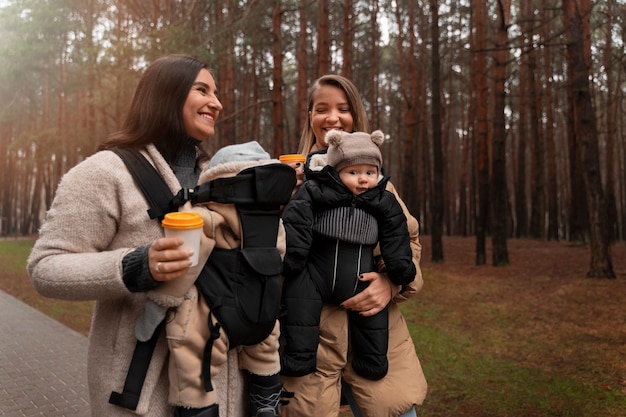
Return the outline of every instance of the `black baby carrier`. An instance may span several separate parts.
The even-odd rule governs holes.
[[[229,339],[229,348],[260,343],[272,332],[280,309],[280,277],[282,262],[276,246],[281,207],[289,201],[296,179],[294,170],[285,164],[277,163],[246,168],[233,177],[216,179],[196,187],[192,190],[182,189],[174,196],[153,166],[137,150],[116,148],[115,152],[123,159],[145,196],[150,206],[148,213],[151,218],[160,220],[168,212],[175,211],[188,200],[193,204],[211,202],[235,205],[242,227],[241,247],[233,249],[214,249],[195,283],[218,322],[214,327],[211,317],[207,317],[207,324],[211,330],[211,336],[206,346],[203,361],[203,374],[206,391],[212,390],[210,379],[210,357],[213,341],[217,339],[222,328]],[[149,341],[137,343],[122,393],[112,392],[109,402],[132,410],[136,409],[151,357],[160,332],[161,324]]]

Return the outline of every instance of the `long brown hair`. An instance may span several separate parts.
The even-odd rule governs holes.
[[[112,134],[100,145],[99,149],[109,149],[113,147],[128,147],[143,146],[150,143],[154,143],[169,163],[173,163],[187,143],[189,137],[185,132],[182,113],[185,102],[199,72],[203,69],[209,70],[206,64],[193,57],[185,55],[169,55],[157,59],[150,64],[140,79],[125,120],[121,130]]]
[[[298,152],[306,155],[310,153],[316,141],[315,136],[310,124],[310,113],[312,109],[315,94],[320,87],[328,85],[338,87],[345,93],[353,120],[353,131],[369,132],[369,124],[362,99],[355,85],[348,79],[342,76],[334,74],[327,74],[315,80],[309,89],[308,93],[307,120],[302,129]]]

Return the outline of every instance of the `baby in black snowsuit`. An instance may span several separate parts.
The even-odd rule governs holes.
[[[281,373],[288,376],[301,376],[315,371],[321,309],[324,303],[339,304],[363,290],[368,284],[357,279],[362,273],[374,271],[379,260],[373,253],[378,243],[388,277],[395,285],[403,285],[415,280],[416,270],[412,257],[406,218],[400,205],[393,194],[385,189],[389,178],[381,173],[382,157],[380,150],[384,137],[380,130],[371,134],[360,132],[349,133],[333,129],[326,135],[327,153],[313,153],[306,169],[306,180],[284,209],[282,216],[286,232],[287,246],[283,267],[283,302],[286,308],[286,315],[281,321],[282,340]],[[348,312],[349,328],[353,359],[352,365],[357,374],[377,381],[387,374],[388,312],[386,308],[374,316],[364,317],[353,311]]]

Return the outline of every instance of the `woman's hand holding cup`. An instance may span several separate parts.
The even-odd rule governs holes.
[[[304,179],[304,165],[305,159],[304,155],[300,154],[284,154],[279,156],[279,161],[292,167],[296,172],[296,177],[297,181],[294,189],[294,193],[302,184]]]

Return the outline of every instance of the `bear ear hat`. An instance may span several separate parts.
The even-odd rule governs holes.
[[[371,138],[372,142],[378,146],[379,148],[383,145],[384,139],[384,134],[381,130],[377,130],[373,132],[372,131]]]
[[[340,144],[342,140],[342,137],[344,132],[340,130],[334,129],[329,131],[328,131],[325,136],[325,140],[326,144],[330,146],[331,145],[336,146]]]

